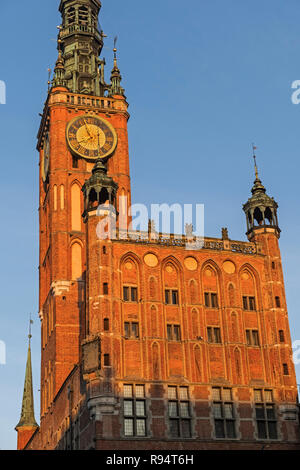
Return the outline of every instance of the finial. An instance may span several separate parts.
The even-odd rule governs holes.
[[[52,72],[51,68],[48,68],[48,83],[47,81],[48,85],[48,91],[49,91],[51,83],[51,79],[50,81],[51,76],[51,72]]]
[[[30,312],[29,327],[29,335],[28,333],[29,343],[30,343],[32,337],[31,326],[33,323],[33,321],[31,317],[31,313]]]
[[[257,150],[257,147],[252,143],[253,156],[255,168],[255,173],[257,181],[259,179],[258,176],[258,171],[256,159],[255,150]]]
[[[117,68],[117,49],[116,47],[118,38],[119,37],[115,36],[114,41],[114,50],[113,48],[114,56],[114,67]]]

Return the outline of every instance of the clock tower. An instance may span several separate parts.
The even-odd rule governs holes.
[[[40,286],[39,305],[42,330],[41,395],[41,427],[43,427],[43,418],[58,391],[79,359],[79,345],[85,334],[85,304],[86,258],[85,231],[82,215],[84,210],[82,186],[90,176],[96,160],[100,159],[118,188],[118,194],[126,197],[130,205],[130,186],[127,123],[129,116],[127,110],[128,106],[121,83],[121,76],[118,68],[115,47],[111,83],[105,83],[104,73],[105,59],[100,59],[104,35],[97,20],[102,3],[98,0],[61,0],[60,7],[62,21],[58,35],[58,57],[39,129],[37,146],[40,156],[40,196],[39,207],[40,229],[40,259],[39,268]],[[115,207],[119,212],[123,208]]]
[[[96,21],[102,5],[99,0],[62,0],[59,6],[63,20],[58,33],[58,56],[43,113],[38,136],[40,196],[39,205],[40,226],[39,307],[42,334],[40,427],[34,422],[29,353],[21,417],[17,427],[19,448],[31,450],[151,450],[180,452],[193,450],[260,450],[266,446],[273,450],[297,450],[300,444],[298,398],[279,244],[278,204],[266,192],[257,172],[251,196],[243,207],[247,218],[247,241],[231,240],[227,229],[222,229],[222,238],[196,237],[188,229],[185,235],[158,232],[149,220],[148,231],[123,231],[131,201],[127,124],[129,116],[115,48],[110,83],[105,82],[105,59],[101,57],[104,35]],[[108,238],[98,235],[107,228]]]

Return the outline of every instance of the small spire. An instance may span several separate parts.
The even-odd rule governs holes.
[[[252,146],[253,154],[255,173],[255,178],[254,185],[252,188],[252,194],[253,194],[259,191],[260,192],[266,192],[266,190],[261,181],[258,174],[258,170],[256,156],[256,152],[257,148],[253,143]]]
[[[255,152],[257,149],[257,148],[253,143],[252,145],[253,155],[255,170],[256,180],[259,180],[258,174],[258,170],[257,165]]]
[[[31,349],[31,340],[32,336],[31,331],[31,326],[33,322],[30,314],[29,330],[28,339],[29,339],[26,369],[24,386],[21,416],[20,420],[15,429],[22,427],[38,427],[38,424],[36,422],[34,412],[33,384],[32,377]]]
[[[117,63],[117,50],[116,46],[117,42],[117,35],[114,40],[114,50],[113,48],[114,56],[114,65],[111,74],[111,89],[110,94],[113,95],[124,95],[124,90],[121,86],[122,77]]]

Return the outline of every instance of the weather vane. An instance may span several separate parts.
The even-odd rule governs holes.
[[[31,325],[33,324],[33,320],[31,318],[31,313],[30,313],[29,328],[29,336],[28,334],[29,341],[30,341],[32,337],[31,330]]]
[[[256,178],[258,178],[258,173],[257,164],[255,150],[256,152],[257,148],[254,143],[252,143],[253,157],[254,161],[255,169]]]

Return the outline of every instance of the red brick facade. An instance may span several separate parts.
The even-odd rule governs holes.
[[[127,124],[128,119],[127,104],[123,95],[107,98],[71,93],[65,87],[53,87],[45,106],[39,137],[40,165],[40,310],[42,337],[41,366],[41,412],[40,427],[31,438],[19,440],[18,448],[41,449],[259,449],[266,444],[275,449],[297,449],[300,442],[297,401],[297,390],[277,230],[271,227],[259,229],[250,234],[251,242],[237,242],[226,239],[206,239],[203,249],[189,250],[184,238],[180,243],[173,240],[99,240],[95,232],[99,221],[96,211],[89,211],[85,221],[81,216],[84,210],[82,186],[90,176],[94,163],[81,159],[74,161],[66,140],[66,126],[74,117],[84,115],[99,116],[111,123],[119,137],[116,151],[108,161],[108,173],[118,185],[118,195],[126,195],[131,203]],[[91,344],[99,339],[101,351],[99,364],[87,371],[83,360],[84,346]],[[44,139],[48,130],[50,134],[50,169],[47,183],[42,177]]]

